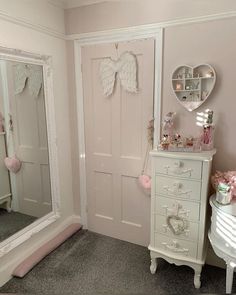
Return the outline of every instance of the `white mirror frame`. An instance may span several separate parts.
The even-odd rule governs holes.
[[[57,220],[60,216],[60,200],[59,181],[58,158],[56,131],[55,113],[53,89],[52,59],[53,58],[49,56],[29,53],[21,50],[8,48],[0,46],[0,59],[18,62],[29,63],[43,66],[44,87],[47,129],[48,141],[49,159],[50,173],[51,191],[52,199],[52,211],[48,214],[36,220],[36,221],[19,231],[0,243],[0,258],[12,250],[49,225]]]

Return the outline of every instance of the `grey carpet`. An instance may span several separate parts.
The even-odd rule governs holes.
[[[31,216],[27,215],[17,212],[13,212],[9,213],[5,210],[0,208],[0,242],[4,240],[17,232],[30,224],[34,221],[36,220],[36,218]]]
[[[73,236],[43,260],[30,272],[22,279],[14,278],[1,288],[0,292],[9,292],[21,294],[81,294],[86,295],[105,294],[109,295],[118,294],[126,295],[135,294],[174,294],[225,293],[225,271],[221,269],[209,266],[205,266],[202,273],[202,289],[196,290],[193,285],[193,271],[189,268],[183,266],[179,267],[169,264],[163,260],[160,260],[156,275],[151,275],[149,269],[150,261],[149,252],[146,248],[129,243],[86,231],[80,231]]]

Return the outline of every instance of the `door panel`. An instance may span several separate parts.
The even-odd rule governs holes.
[[[149,240],[150,204],[150,197],[139,188],[138,177],[141,172],[147,146],[147,128],[148,122],[153,115],[154,56],[154,40],[148,39],[129,42],[121,42],[117,44],[104,44],[82,47],[85,124],[87,187],[88,199],[88,228],[93,231],[146,246]],[[127,93],[121,86],[117,77],[113,94],[109,97],[104,97],[99,76],[99,66],[103,58],[109,57],[116,61],[124,51],[129,51],[136,55],[138,68],[138,93]]]

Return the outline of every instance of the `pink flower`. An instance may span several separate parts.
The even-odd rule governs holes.
[[[229,185],[232,195],[236,197],[236,171],[228,171],[226,172],[216,171],[214,175],[211,178],[211,182],[214,189],[217,190],[219,183],[224,183]]]

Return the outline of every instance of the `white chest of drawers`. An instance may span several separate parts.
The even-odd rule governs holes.
[[[209,152],[193,153],[168,152],[154,151],[151,152],[152,164],[152,182],[151,205],[151,239],[149,247],[151,258],[151,264],[150,269],[153,274],[156,272],[157,264],[157,258],[163,258],[169,262],[178,265],[186,265],[191,267],[195,270],[194,281],[195,288],[200,288],[201,283],[200,280],[202,266],[205,262],[207,242],[206,215],[208,200],[208,192],[211,169],[212,158],[216,151],[214,150]]]

